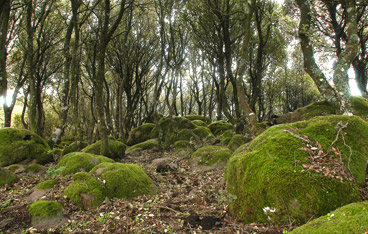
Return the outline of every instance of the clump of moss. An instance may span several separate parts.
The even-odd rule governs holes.
[[[193,120],[192,122],[198,127],[207,127],[207,125],[204,121],[200,120]]]
[[[133,155],[138,153],[144,150],[154,149],[158,147],[158,139],[152,139],[145,141],[146,142],[139,143],[135,145],[130,147],[126,150],[126,154]]]
[[[191,151],[191,145],[189,141],[182,140],[178,140],[180,141],[175,142],[174,147],[175,152],[179,152],[183,151],[188,152],[186,151]]]
[[[55,180],[51,179],[52,180],[47,180],[40,183],[36,186],[36,188],[41,190],[45,190],[53,188],[56,184],[57,184],[59,183]]]
[[[207,116],[205,117],[201,115],[186,115],[185,118],[192,121],[192,122],[194,121],[198,121],[198,120],[203,122],[208,123],[211,121],[210,117]]]
[[[139,165],[134,164],[112,163],[101,163],[93,168],[90,172],[94,173],[105,181],[106,193],[108,197],[113,198],[115,197],[120,198],[128,198],[135,197],[139,195],[156,193],[157,189],[153,182]]]
[[[221,135],[217,137],[218,141],[219,139],[221,144],[226,146],[227,145],[228,145],[235,133],[234,132],[231,128],[230,130],[228,130],[224,131]]]
[[[142,125],[132,129],[129,134],[129,138],[128,139],[127,144],[131,146],[148,140],[150,139],[150,134],[155,126],[155,124],[151,123],[144,123],[146,124],[142,124]]]
[[[190,159],[191,164],[195,165],[204,166],[212,166],[221,167],[225,166],[228,160],[232,154],[232,151],[227,148],[219,146],[205,146],[201,148],[200,148],[193,153]]]
[[[363,233],[367,232],[368,228],[368,201],[363,201],[365,202],[354,203],[346,205],[331,212],[324,216],[322,216],[290,232],[290,234],[297,234],[301,233],[316,234],[342,233]]]
[[[31,205],[29,209],[29,213],[30,213],[32,217],[51,217],[59,214],[63,210],[63,206],[59,203],[55,201],[47,201],[41,200],[33,203]]]
[[[358,96],[352,96],[350,99],[352,104],[353,110],[354,115],[361,116],[359,117],[367,118],[368,116],[368,101],[366,98]]]
[[[14,173],[16,170],[22,167],[23,166],[18,164],[15,164],[11,165],[5,168],[8,170]]]
[[[250,141],[251,140],[243,135],[239,134],[235,134],[231,139],[229,143],[228,144],[228,148],[233,151],[234,151],[242,145]]]
[[[91,170],[92,168],[100,163],[105,162],[113,162],[115,161],[111,159],[104,156],[91,154],[82,152],[74,152],[63,156],[57,165],[57,168],[65,167],[64,168],[61,172],[61,175],[66,175],[74,173],[82,170],[87,171]]]
[[[222,135],[226,130],[234,130],[234,126],[230,123],[224,122],[226,121],[220,120],[222,121],[216,121],[208,125],[208,127],[212,133],[216,136]]]
[[[78,172],[73,177],[73,181],[64,191],[64,195],[72,201],[79,206],[83,207],[86,209],[96,207],[103,202],[106,196],[106,190],[103,184],[87,172]],[[83,198],[83,196],[88,196],[88,200]]]
[[[117,140],[109,139],[109,155],[104,155],[107,156],[113,159],[120,159],[124,157],[127,146],[123,143]],[[81,150],[81,152],[82,152],[99,155],[100,153],[101,146],[101,142],[100,140],[90,145]]]
[[[246,151],[234,154],[228,162],[225,174],[227,191],[235,198],[230,203],[230,209],[238,218],[247,222],[271,222],[275,224],[286,224],[291,222],[301,224],[307,222],[310,218],[324,215],[340,206],[361,200],[358,187],[353,183],[347,180],[342,182],[338,179],[328,177],[311,170],[307,170],[303,165],[309,165],[308,154],[300,148],[312,146],[306,146],[302,139],[308,139],[313,146],[319,143],[324,152],[328,152],[332,143],[338,150],[346,168],[349,168],[357,183],[364,184],[366,163],[368,152],[368,146],[365,141],[368,137],[368,124],[359,117],[337,116],[328,116],[324,117],[317,117],[307,121],[275,126],[268,129],[256,138],[246,147]],[[342,129],[338,130],[342,125],[347,126]],[[337,135],[339,131],[343,131],[342,135]],[[338,140],[334,142],[337,136]]]
[[[46,171],[47,169],[46,167],[39,164],[31,164],[29,165],[24,169],[28,172],[32,172],[30,173],[36,174],[41,173]]]
[[[75,142],[73,142],[65,147],[62,151],[62,155],[65,155],[72,152],[78,152],[82,150],[83,149],[88,146],[88,143],[87,142],[77,141]]]
[[[18,181],[18,177],[15,174],[8,170],[4,168],[0,167],[0,187],[6,184],[10,185]]]
[[[44,164],[53,160],[50,147],[43,138],[32,132],[28,130],[22,129],[4,128],[0,130],[0,166],[6,166],[20,162],[24,160],[30,160],[36,159],[39,164]]]

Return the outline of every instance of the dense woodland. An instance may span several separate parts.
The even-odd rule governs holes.
[[[237,126],[243,125],[248,127],[236,129],[243,131],[261,121],[268,120],[272,115],[286,113],[315,101],[324,99],[338,105],[342,114],[351,114],[348,68],[353,68],[358,86],[363,96],[367,96],[368,42],[368,2],[364,0],[319,0],[315,1],[287,0],[281,5],[275,1],[239,0],[125,0],[118,1],[102,0],[85,1],[77,0],[66,1],[11,0],[0,0],[0,94],[3,100],[3,126],[29,129],[48,139],[57,127],[63,136],[92,141],[102,139],[102,154],[107,152],[108,136],[126,140],[131,129],[146,122],[158,123],[160,116],[183,116],[193,114],[208,116],[214,120],[225,119]],[[13,113],[15,106],[21,106],[19,113]],[[334,60],[333,69],[328,66]]]

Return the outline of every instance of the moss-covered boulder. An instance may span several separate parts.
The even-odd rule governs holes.
[[[153,182],[139,165],[134,164],[112,163],[101,163],[93,168],[90,172],[96,175],[105,181],[106,193],[109,198],[129,198],[145,194],[153,194],[157,192],[157,189]]]
[[[4,168],[0,167],[0,187],[6,184],[11,185],[16,182],[17,182],[18,178],[14,173]]]
[[[208,125],[208,127],[212,133],[216,136],[222,135],[226,130],[234,130],[234,126],[232,124],[222,120],[220,121],[216,121]]]
[[[359,116],[363,118],[368,118],[368,101],[366,98],[359,96],[352,96],[351,99],[351,101],[353,109],[353,114]]]
[[[193,121],[202,121],[208,124],[208,122],[209,124],[211,120],[210,117],[207,116],[205,117],[201,115],[188,115],[184,116],[185,118],[190,120]]]
[[[180,140],[176,142],[175,141],[174,148],[175,152],[190,152],[192,150],[192,146],[189,141],[184,140]]]
[[[130,147],[126,150],[126,154],[129,155],[136,155],[140,153],[142,151],[146,150],[157,149],[158,147],[158,139],[151,139],[144,142],[140,143],[139,143]]]
[[[245,151],[239,153],[232,156],[227,165],[225,174],[227,191],[233,198],[230,203],[230,211],[240,219],[246,222],[270,222],[276,224],[287,224],[291,222],[302,225],[313,217],[318,217],[346,204],[360,200],[359,188],[350,180],[355,180],[358,185],[365,184],[366,164],[368,152],[368,123],[357,117],[337,116],[315,117],[308,121],[299,122],[275,126],[268,129],[252,141],[249,145],[245,145]]]
[[[58,181],[51,179],[52,180],[47,180],[40,183],[36,185],[36,189],[45,190],[53,188],[57,183],[58,185]]]
[[[198,166],[207,166],[220,167],[224,167],[229,159],[233,152],[227,148],[226,147],[216,146],[205,146],[201,148],[200,148],[193,153],[190,159],[190,163],[193,165]]]
[[[150,134],[154,128],[155,126],[155,124],[151,123],[144,123],[146,124],[142,124],[142,125],[132,129],[129,134],[129,138],[128,139],[127,144],[131,146],[148,140],[150,139]]]
[[[103,202],[106,196],[106,190],[104,185],[97,179],[90,174],[86,172],[80,172],[73,175],[73,181],[64,191],[64,195],[76,204],[86,209],[97,207],[99,205]]]
[[[178,132],[177,140],[180,141],[188,141],[192,142],[194,144],[200,145],[204,143],[208,144],[212,144],[214,142],[215,138],[211,132],[207,127],[197,127],[194,129],[183,129]]]
[[[65,147],[64,148],[62,151],[62,155],[66,155],[66,154],[74,152],[78,152],[87,147],[89,143],[81,141],[76,141],[74,142],[73,142]]]
[[[363,201],[365,202],[353,203],[347,205],[330,212],[326,215],[313,220],[302,226],[289,233],[291,234],[321,234],[342,233],[357,234],[366,233],[368,230],[368,201]]]
[[[117,140],[111,139],[109,139],[109,155],[104,155],[107,156],[113,159],[120,159],[124,157],[125,155],[125,151],[127,147],[125,144]],[[100,154],[101,144],[101,140],[98,141],[88,146],[81,150],[81,152],[82,152],[99,155]]]
[[[251,140],[247,137],[243,135],[239,134],[235,134],[231,139],[227,146],[230,150],[234,151],[240,147],[242,145],[243,145]]]
[[[207,125],[204,121],[200,120],[193,120],[192,123],[193,123],[198,127],[207,127]]]
[[[63,156],[57,165],[57,168],[62,168],[60,175],[66,175],[82,171],[89,171],[95,166],[103,162],[113,162],[115,161],[111,159],[104,156],[91,154],[82,152],[74,152]]]
[[[64,225],[68,222],[67,221],[63,214],[63,210],[64,210],[63,206],[59,203],[55,201],[48,201],[40,200],[42,201],[37,201],[31,204],[30,209],[29,207],[29,212],[32,218],[32,227],[33,227],[39,230],[46,231],[51,228],[55,228],[55,227]]]
[[[13,164],[18,163],[24,160],[30,160],[36,159],[39,164],[44,164],[53,160],[50,147],[43,138],[32,132],[28,130],[22,129],[4,128],[0,130],[0,166],[7,166]]]
[[[25,171],[26,171],[32,174],[37,174],[37,175],[45,173],[47,169],[48,168],[39,164],[30,164],[25,167]]]
[[[219,140],[221,144],[222,145],[227,146],[231,140],[232,138],[235,134],[233,130],[231,129],[229,130],[224,131],[221,135],[216,138],[218,142]]]

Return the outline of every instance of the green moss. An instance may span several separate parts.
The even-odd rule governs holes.
[[[216,136],[222,135],[226,130],[234,130],[234,128],[232,124],[226,122],[222,120],[220,121],[216,121],[208,125],[208,127],[212,133]]]
[[[219,135],[218,138],[220,141],[222,145],[228,145],[234,135],[234,131],[231,129],[229,130],[227,130],[222,133],[220,137]]]
[[[213,135],[210,130],[206,127],[197,127],[194,129],[184,129],[179,131],[177,139],[179,140],[177,141],[192,141],[193,143],[200,144],[206,143],[207,144],[213,143],[214,139],[215,139]]]
[[[204,121],[200,120],[194,120],[192,121],[196,126],[201,127],[207,127],[207,125]]]
[[[186,115],[185,118],[192,121],[192,122],[194,121],[198,121],[198,120],[203,122],[208,123],[211,121],[210,117],[207,116],[205,117],[201,115]]]
[[[365,202],[354,203],[347,205],[330,212],[329,214],[320,217],[290,232],[290,234],[319,234],[342,233],[357,234],[366,233],[368,230],[368,201],[363,201]]]
[[[39,164],[32,164],[28,165],[25,169],[26,171],[36,174],[40,172],[48,170],[47,169],[47,168]]]
[[[32,203],[29,209],[29,213],[30,213],[32,217],[50,217],[54,216],[58,214],[63,210],[63,206],[59,203],[55,201],[47,201],[42,200]]]
[[[113,159],[120,159],[124,157],[127,146],[123,143],[119,141],[111,139],[109,139],[109,153],[108,157],[109,157]],[[101,146],[101,142],[100,140],[88,146],[81,150],[81,152],[82,152],[99,155],[100,153]]]
[[[6,184],[10,185],[18,181],[18,177],[15,174],[8,170],[1,167],[0,168],[0,187]]]
[[[154,149],[158,147],[158,140],[156,139],[151,139],[144,142],[140,143],[139,143],[135,145],[130,147],[126,150],[126,154],[136,154],[144,150]]]
[[[74,152],[63,156],[57,165],[57,168],[64,167],[64,168],[61,173],[61,175],[66,175],[74,173],[82,170],[87,171],[91,170],[92,168],[100,163],[105,162],[113,162],[115,161],[111,159],[100,155],[95,155],[87,153],[81,152]]]
[[[146,141],[150,139],[150,134],[154,128],[155,126],[155,124],[151,123],[144,123],[146,124],[142,124],[142,125],[132,129],[130,132],[127,144],[131,146],[145,141]]]
[[[350,165],[350,169],[358,184],[364,184],[365,168],[368,151],[366,140],[368,136],[368,124],[358,117],[336,116],[327,116],[325,117],[317,117],[307,121],[275,126],[270,128],[253,140],[247,147],[247,151],[236,154],[230,159],[225,172],[227,192],[237,198],[230,203],[231,212],[246,222],[271,222],[277,224],[286,224],[291,222],[299,224],[305,223],[312,217],[317,217],[323,215],[340,206],[361,200],[359,190],[353,183],[345,181],[344,183],[337,179],[324,176],[313,171],[306,171],[302,164],[309,164],[306,152],[300,149],[305,146],[302,141],[295,136],[307,136],[313,146],[317,140],[322,146],[325,153],[338,134],[335,127],[341,120],[344,125],[348,121],[348,126],[344,130],[344,140],[349,147],[344,146],[341,136],[334,146],[338,148],[346,168]],[[274,213],[267,214],[262,210],[266,208],[275,209]],[[350,156],[349,146],[352,150],[352,155]]]
[[[12,172],[14,172],[21,167],[22,167],[22,166],[18,164],[15,164],[11,165],[5,168],[8,170]]]
[[[189,141],[182,140],[178,140],[180,141],[175,142],[174,146],[175,150],[175,152],[186,151],[190,151],[191,149],[191,145]]]
[[[219,146],[205,146],[195,151],[192,155],[190,159],[191,164],[202,166],[218,166],[220,167],[225,165],[232,154],[232,151],[227,148]]]
[[[234,151],[242,145],[250,141],[250,139],[240,134],[235,134],[231,139],[229,143],[228,142],[228,147],[230,150]]]
[[[191,137],[193,137],[193,131],[189,129],[182,129],[184,130],[180,130],[178,133],[178,135],[177,140],[180,141],[190,141]]]
[[[199,137],[202,141],[202,142],[204,141],[208,141],[206,142],[212,143],[212,140],[213,142],[215,138],[211,131],[210,132],[209,128],[205,127],[196,127],[193,131],[193,133]]]
[[[354,112],[353,110],[354,115],[357,115],[361,117],[367,118],[368,116],[368,100],[363,97],[357,96],[352,96],[350,100],[351,100],[352,105]]]
[[[95,207],[102,203],[106,196],[106,190],[103,184],[87,172],[78,172],[73,177],[73,181],[64,191],[64,195],[72,201],[79,206],[85,206],[87,206],[83,208],[88,208]],[[81,196],[82,193],[87,194],[93,197],[91,203],[87,205],[83,204],[83,200]]]
[[[75,141],[77,142],[73,142],[65,147],[62,152],[62,155],[65,155],[72,152],[78,152],[82,150],[83,149],[88,146],[88,143],[87,142]]]
[[[46,141],[36,134],[28,130],[22,129],[2,128],[4,129],[0,129],[0,166],[5,166],[13,164],[20,162],[24,160],[30,160],[36,159],[39,164],[44,164],[53,160],[52,154],[48,152],[52,152]]]
[[[112,163],[101,163],[92,169],[90,173],[95,173],[101,178],[105,181],[105,186],[107,190],[107,195],[111,198],[115,197],[120,198],[129,198],[145,194],[152,194],[156,192],[156,188],[154,184],[144,171],[139,165],[134,164]]]
[[[53,188],[56,184],[57,184],[59,183],[55,180],[47,180],[45,181],[44,181],[40,183],[36,186],[37,189],[44,190]]]

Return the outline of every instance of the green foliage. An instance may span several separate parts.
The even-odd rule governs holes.
[[[29,213],[30,213],[32,217],[50,217],[54,216],[58,214],[63,210],[63,206],[59,203],[55,201],[47,201],[42,200],[32,203],[29,209]]]
[[[8,170],[4,168],[0,167],[0,187],[6,184],[10,185],[18,181],[18,177],[15,174]]]
[[[290,232],[290,234],[300,234],[304,233],[313,234],[319,234],[342,233],[353,233],[360,234],[368,232],[368,200],[363,202],[349,204],[345,206],[339,208],[304,225]]]
[[[292,222],[300,224],[307,222],[310,218],[324,215],[340,206],[360,200],[359,190],[355,184],[345,179],[343,183],[338,179],[325,176],[310,170],[306,170],[303,166],[309,163],[306,152],[299,148],[305,147],[302,140],[295,136],[307,136],[313,144],[320,143],[325,153],[338,135],[338,139],[333,146],[337,146],[346,169],[348,167],[358,184],[365,184],[365,163],[367,159],[368,149],[366,142],[368,135],[368,124],[358,117],[337,116],[315,117],[308,121],[299,122],[271,127],[256,138],[248,145],[244,145],[245,151],[240,151],[232,156],[227,166],[225,174],[227,191],[237,196],[237,200],[230,204],[230,209],[238,218],[248,222],[271,222],[275,224],[286,224]],[[340,122],[349,124],[343,129],[344,139],[339,135],[336,127]],[[265,208],[269,208],[266,213]]]
[[[51,166],[47,169],[46,173],[49,177],[54,178],[58,176],[58,175],[62,173],[62,171],[66,168],[63,166],[59,166],[61,167],[56,168],[52,166]]]
[[[120,198],[128,198],[135,197],[139,195],[156,193],[157,189],[153,182],[139,165],[134,164],[112,163],[105,162],[98,165],[93,168],[89,173],[94,173],[105,181],[106,192],[108,197],[113,198],[115,197]]]
[[[79,172],[72,176],[74,181],[64,190],[64,195],[68,197],[72,201],[79,206],[83,206],[85,208],[90,208],[95,207],[102,203],[106,196],[106,190],[103,184],[87,172]],[[82,193],[87,194],[93,197],[89,204],[83,203],[83,199],[81,196]]]
[[[52,180],[47,180],[40,183],[36,186],[37,189],[44,190],[53,188],[56,184],[57,184],[59,183],[55,180],[51,179]]]
[[[61,170],[61,175],[66,175],[74,173],[82,170],[87,171],[91,170],[93,167],[103,162],[113,162],[115,161],[111,159],[104,156],[91,154],[82,152],[74,152],[63,156],[57,165],[57,168],[65,167]]]
[[[190,159],[191,164],[202,166],[212,166],[221,167],[225,166],[228,160],[232,154],[233,152],[227,148],[219,146],[205,146],[201,148],[200,148],[193,153]]]
[[[5,166],[20,162],[27,159],[28,160],[36,159],[38,163],[44,164],[53,160],[51,150],[46,141],[36,134],[30,131],[23,129],[4,128],[0,130],[0,166]]]

